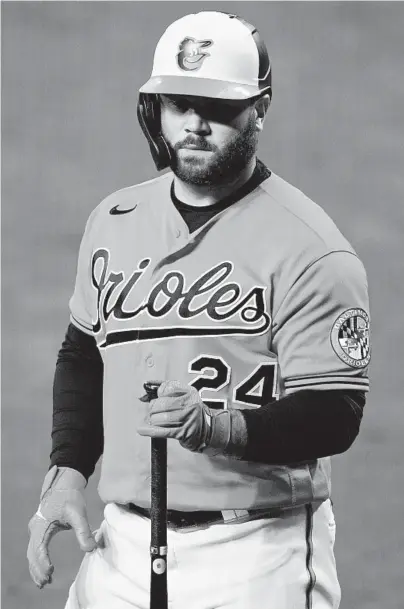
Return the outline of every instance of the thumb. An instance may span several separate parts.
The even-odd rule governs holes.
[[[81,549],[85,552],[91,552],[98,546],[92,534],[85,509],[81,510],[71,504],[66,506],[66,518],[76,534],[76,537]]]

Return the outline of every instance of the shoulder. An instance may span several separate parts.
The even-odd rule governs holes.
[[[134,207],[140,205],[158,204],[161,198],[169,195],[172,178],[172,172],[169,171],[162,175],[146,181],[120,189],[106,196],[94,209],[91,213],[87,222],[86,231],[93,231],[101,224],[118,210],[118,214],[121,211],[130,210]]]
[[[285,238],[290,238],[295,244],[310,245],[314,255],[322,256],[333,251],[345,251],[356,254],[354,249],[325,210],[311,199],[303,192],[272,172],[270,177],[260,184],[261,196],[270,210],[272,227]]]

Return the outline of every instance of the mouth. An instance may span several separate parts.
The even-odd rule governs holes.
[[[181,149],[196,151],[206,152],[210,152],[212,151],[206,148],[207,147],[202,147],[198,145],[194,144],[187,144],[182,146],[181,146],[180,150]]]

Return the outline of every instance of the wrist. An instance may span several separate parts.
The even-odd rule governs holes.
[[[65,490],[82,490],[87,486],[87,481],[83,475],[77,470],[68,467],[53,465],[46,474],[41,492],[41,500],[50,489]]]
[[[241,411],[237,409],[229,409],[218,411],[209,409],[209,421],[210,431],[206,443],[206,447],[203,452],[212,456],[221,455],[231,456],[237,458],[242,458],[247,442],[247,426],[243,415]]]

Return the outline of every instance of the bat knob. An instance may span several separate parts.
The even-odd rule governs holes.
[[[166,563],[165,559],[161,558],[158,558],[153,560],[152,564],[152,568],[154,572],[158,575],[159,575],[163,574],[166,570]]]
[[[146,394],[139,399],[144,402],[148,402],[154,399],[157,399],[158,395],[157,394],[158,388],[160,385],[160,383],[147,382],[143,385],[146,392]]]

